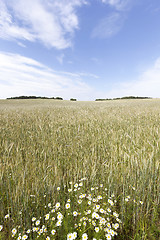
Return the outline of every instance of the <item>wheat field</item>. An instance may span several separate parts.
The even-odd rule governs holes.
[[[101,102],[79,102],[48,100],[0,100],[0,229],[0,239],[72,239],[109,239],[156,240],[160,239],[160,99],[149,99],[147,100],[120,100]],[[111,226],[105,232],[103,224],[99,223],[100,219],[93,221],[93,210],[98,214],[98,209],[94,203],[91,190],[95,189],[95,196],[103,196],[98,198],[103,207],[102,212],[109,215],[104,224],[113,225],[115,234],[111,234]],[[44,231],[40,225],[44,225],[48,218],[46,214],[51,214],[50,206],[60,203],[62,207],[56,215],[61,221],[61,229],[51,221],[47,226],[49,230]],[[79,217],[84,212],[91,211],[92,215],[75,223],[74,219],[70,218],[74,207],[79,209]],[[109,212],[107,203],[114,207],[112,212],[120,218],[117,231]],[[84,203],[81,208],[75,203],[78,191]],[[34,216],[37,221],[37,228],[33,232]],[[94,209],[89,211],[90,203],[84,201],[90,201]],[[107,200],[103,197],[106,190]],[[72,185],[79,183],[79,188]],[[62,217],[65,223],[62,222]]]

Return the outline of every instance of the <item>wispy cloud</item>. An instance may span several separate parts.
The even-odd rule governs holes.
[[[114,12],[105,18],[101,19],[101,20],[95,28],[92,33],[92,37],[103,38],[108,38],[113,36],[117,34],[121,29],[125,20],[125,15],[123,15],[117,12]]]
[[[63,53],[58,56],[57,57],[58,62],[59,62],[62,66],[65,55]]]
[[[17,54],[15,54],[0,52],[0,98],[4,98],[12,96],[27,95],[56,96],[60,96],[66,99],[73,97],[83,100],[90,99],[90,96],[94,96],[93,95],[94,90],[87,84],[82,79],[82,74],[77,73],[63,72],[54,71],[54,70],[30,58],[25,57]],[[85,79],[84,73],[83,75],[83,79]],[[85,76],[88,77],[88,74]]]
[[[25,48],[27,46],[21,42],[17,42],[17,44],[21,47]]]
[[[93,58],[92,56],[91,61],[97,64],[100,64],[100,60],[98,58],[94,57]]]
[[[79,24],[78,17],[76,13],[77,8],[83,6],[81,5],[86,4],[86,0],[56,0],[52,1],[48,0],[26,0],[0,0],[0,38],[11,40],[25,40],[34,42],[38,41],[42,42],[45,46],[50,47],[54,47],[58,49],[64,49],[72,45],[72,40],[75,30],[78,30]]]
[[[104,4],[109,6],[113,8],[112,12],[108,15],[100,20],[98,24],[95,27],[92,32],[92,37],[99,38],[109,38],[117,34],[123,27],[125,21],[127,17],[127,14],[133,5],[133,0],[101,0]],[[134,2],[136,1],[138,0],[134,0]]]
[[[133,2],[138,1],[136,0],[132,1],[134,0],[102,0],[102,3],[108,4],[109,5],[116,9],[116,10],[121,11],[128,11],[131,7],[133,4]]]
[[[155,97],[160,97],[160,58],[158,58],[153,65],[139,76],[135,81],[127,82],[123,82],[114,86],[112,90],[106,93],[107,96],[105,97],[114,97],[133,96],[142,96]]]

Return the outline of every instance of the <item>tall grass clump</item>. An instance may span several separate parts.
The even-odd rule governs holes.
[[[160,100],[131,100],[100,102],[82,102],[42,100],[0,100],[1,119],[0,130],[0,158],[1,162],[0,173],[0,239],[49,239],[112,239],[150,239],[156,240],[160,238],[160,172],[159,168],[160,150]],[[58,219],[61,220],[60,226],[56,226]],[[101,224],[102,217],[105,224]],[[81,205],[78,200],[83,200]],[[72,213],[77,212],[77,217]],[[115,213],[119,220],[116,221]],[[61,204],[57,209],[57,203]]]

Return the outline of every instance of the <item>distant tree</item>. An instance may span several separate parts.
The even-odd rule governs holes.
[[[77,101],[77,99],[71,98],[70,101]]]
[[[54,98],[57,100],[63,100],[63,98],[59,97]]]

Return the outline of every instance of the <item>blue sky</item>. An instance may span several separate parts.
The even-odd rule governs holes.
[[[110,98],[134,95],[139,96],[160,97],[160,2],[156,0],[26,0],[0,0],[0,98],[5,98],[14,96],[27,95],[45,96],[52,97],[60,96],[65,99],[76,98],[79,100],[94,100],[97,98]]]

